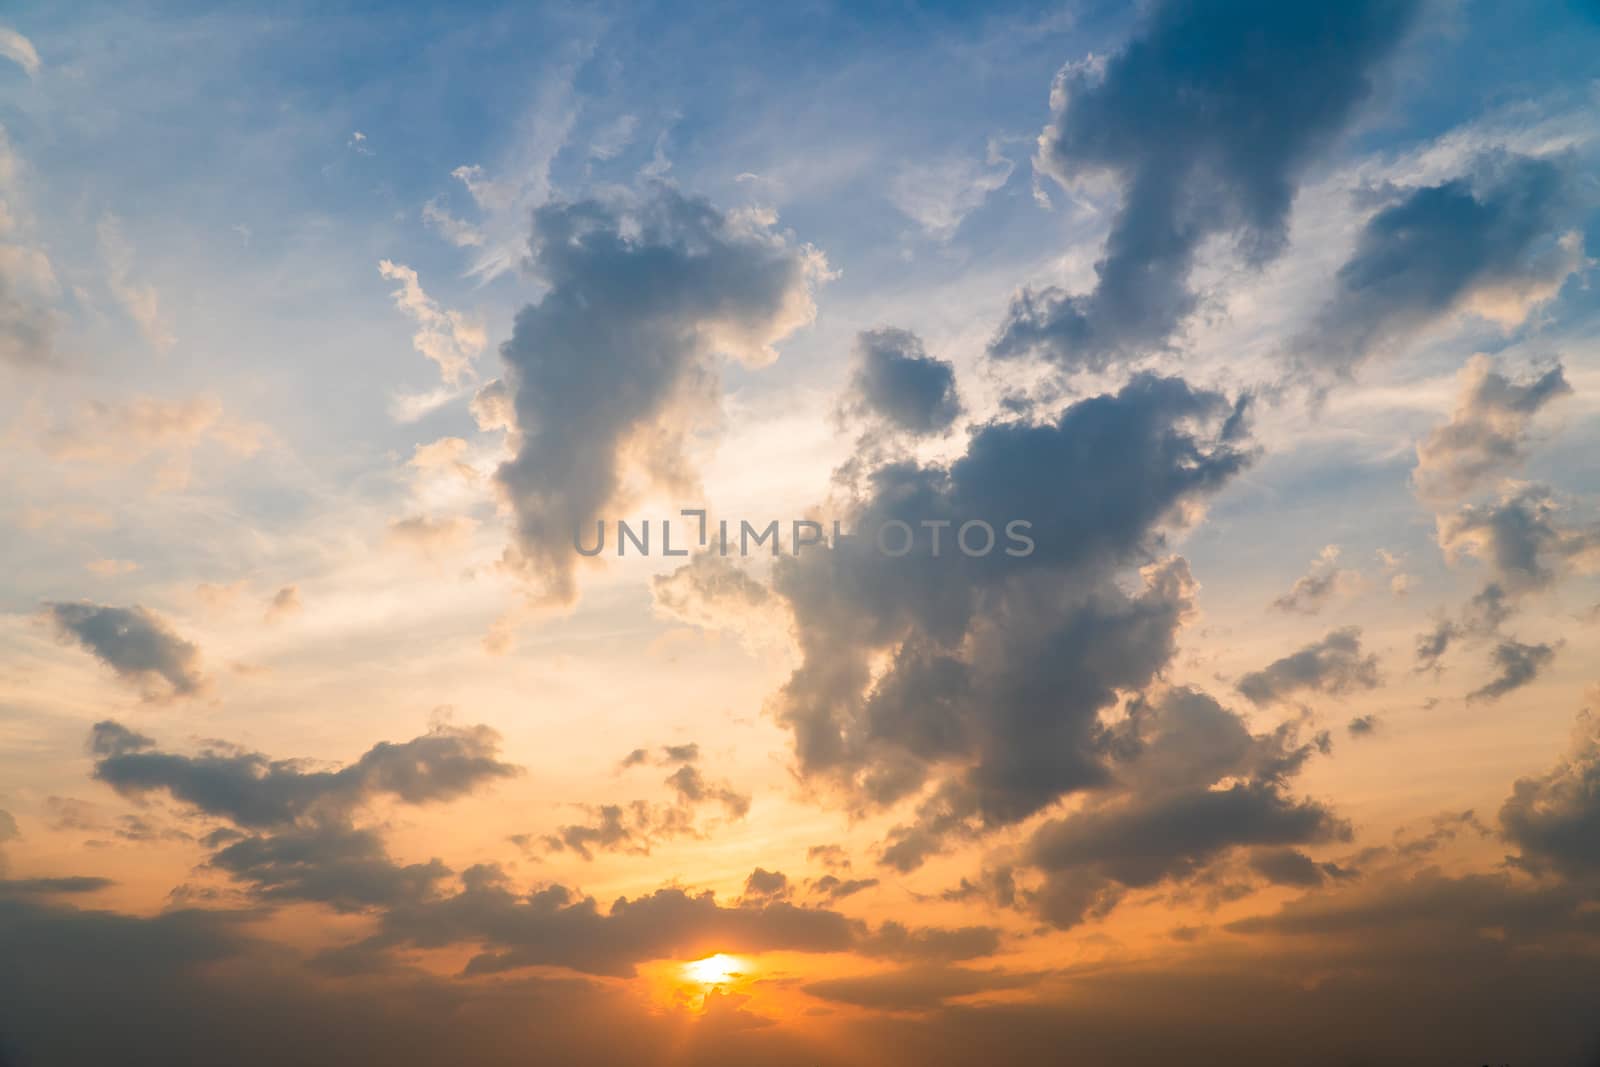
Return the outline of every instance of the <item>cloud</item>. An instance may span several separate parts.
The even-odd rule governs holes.
[[[938,928],[910,928],[898,921],[885,921],[878,930],[858,940],[856,951],[869,957],[890,959],[902,962],[955,962],[990,956],[999,950],[1001,937],[1000,930],[991,926],[971,926],[952,929]]]
[[[1432,186],[1406,190],[1402,198],[1377,212],[1364,226],[1352,257],[1338,270],[1334,293],[1317,316],[1312,331],[1296,343],[1297,359],[1306,369],[1348,376],[1372,354],[1396,349],[1420,329],[1454,310],[1468,310],[1509,327],[1521,323],[1533,307],[1554,295],[1566,277],[1585,264],[1580,237],[1564,237],[1558,230],[1571,205],[1571,176],[1566,162],[1500,153],[1478,157],[1467,175]]]
[[[807,856],[808,861],[818,863],[832,870],[849,870],[852,865],[847,850],[835,843],[808,847]]]
[[[933,239],[944,242],[952,238],[965,217],[981,206],[990,194],[1003,187],[1013,172],[1014,164],[999,152],[998,144],[990,142],[985,160],[981,161],[963,156],[954,156],[930,162],[902,166],[890,183],[889,198],[899,210],[918,224]]]
[[[1501,830],[1507,840],[1520,849],[1520,864],[1533,870],[1552,869],[1572,879],[1587,879],[1600,873],[1600,853],[1593,845],[1600,837],[1600,722],[1587,710],[1577,718],[1569,751],[1546,774],[1519,779],[1498,814]]]
[[[445,385],[453,387],[459,385],[464,377],[472,377],[474,361],[487,345],[487,336],[482,326],[457,311],[443,308],[421,288],[416,271],[407,266],[384,259],[379,262],[379,273],[385,278],[400,283],[393,295],[395,306],[416,323],[417,330],[412,340],[416,351],[435,364]]]
[[[62,318],[53,306],[60,288],[49,259],[42,250],[0,241],[0,362],[20,367],[42,367],[52,362]],[[8,150],[3,127],[0,127],[0,177]],[[4,218],[4,203],[0,200],[0,218]]]
[[[1377,733],[1383,721],[1377,716],[1372,714],[1366,714],[1354,717],[1347,723],[1347,731],[1350,737],[1355,738],[1368,737]]]
[[[837,875],[829,874],[813,880],[810,884],[811,891],[833,901],[841,900],[860,892],[877,887],[881,882],[876,878],[854,879],[840,879]]]
[[[882,1011],[921,1012],[937,1008],[951,999],[989,992],[1025,988],[1038,983],[1039,975],[1010,973],[994,970],[934,966],[908,968],[884,973],[828,979],[806,983],[802,988],[808,994],[822,1000]]]
[[[1532,682],[1541,670],[1553,660],[1556,648],[1547,644],[1526,644],[1513,640],[1507,640],[1498,644],[1492,653],[1492,659],[1499,672],[1491,681],[1468,695],[1468,701],[1495,700]]]
[[[1513,600],[1499,583],[1491,582],[1472,598],[1463,609],[1459,619],[1442,618],[1432,630],[1418,636],[1416,643],[1417,671],[1442,670],[1441,661],[1446,653],[1458,640],[1480,638],[1498,633],[1500,627],[1514,612]]]
[[[389,543],[409,549],[431,558],[456,552],[466,545],[477,526],[476,520],[466,516],[430,517],[423,514],[391,521],[388,527],[387,538]]]
[[[1162,524],[1180,527],[1251,458],[1242,438],[1242,406],[1174,379],[1139,376],[1116,394],[1082,399],[1048,423],[992,422],[973,433],[965,453],[947,466],[893,460],[871,469],[842,517],[853,538],[778,561],[773,586],[792,611],[803,660],[776,698],[776,714],[793,733],[799,772],[818,786],[827,786],[853,807],[878,808],[922,792],[916,820],[892,831],[882,859],[901,870],[913,869],[947,840],[1020,821],[1066,794],[1104,782],[1097,716],[1123,691],[1148,685],[1172,657],[1177,630],[1192,609],[1193,584],[1182,559],[1158,560]],[[951,543],[963,524],[985,521],[1000,535],[1013,520],[1026,520],[1033,548],[970,557]],[[904,522],[921,537],[916,551],[894,559],[877,550],[876,535],[889,522]],[[1130,594],[1111,577],[1124,566],[1141,568],[1142,587]],[[930,533],[942,528],[944,547],[935,554]]]
[[[930,434],[947,430],[962,411],[951,363],[929,357],[916,334],[893,328],[882,328],[858,333],[856,345],[857,367],[851,388],[859,408],[883,419],[891,428],[913,434]]]
[[[1281,848],[1349,839],[1351,828],[1322,803],[1294,798],[1288,790],[1288,780],[1329,743],[1324,734],[1302,743],[1292,722],[1266,734],[1251,734],[1240,717],[1201,692],[1176,688],[1135,705],[1125,725],[1107,744],[1118,757],[1111,770],[1118,788],[1099,791],[1081,811],[1039,825],[1023,849],[1024,865],[1044,872],[1044,883],[1021,894],[1025,904],[1043,919],[1063,929],[1109,912],[1130,889],[1148,888],[1165,881],[1186,882],[1238,847]]]
[[[194,455],[207,443],[235,456],[248,457],[259,451],[270,433],[261,425],[230,416],[216,396],[198,395],[171,399],[143,396],[108,401],[92,400],[82,404],[72,417],[55,421],[39,434],[39,447],[54,460],[119,469],[153,458],[160,462],[153,476],[156,491],[182,490],[189,484]]]
[[[730,907],[719,905],[711,893],[692,894],[681,888],[664,888],[636,898],[618,897],[604,913],[593,898],[581,896],[565,886],[553,885],[524,894],[513,891],[496,868],[475,868],[463,874],[463,891],[442,899],[403,904],[388,911],[372,945],[387,948],[411,945],[421,948],[476,942],[484,947],[467,965],[468,974],[487,974],[533,966],[559,966],[590,974],[628,976],[638,963],[662,958],[695,959],[713,952],[743,953],[768,951],[841,952],[849,950],[857,936],[852,922],[836,912],[805,908],[781,901]]]
[[[101,256],[107,271],[107,285],[124,310],[137,326],[149,346],[159,352],[169,351],[177,341],[166,318],[161,311],[159,294],[155,287],[135,280],[135,251],[123,232],[120,220],[115,215],[107,214],[100,219],[97,230]]]
[[[1111,57],[1069,64],[1058,74],[1050,96],[1054,118],[1040,135],[1035,167],[1067,186],[1087,176],[1108,171],[1122,181],[1122,195],[1089,294],[1070,294],[1055,288],[1019,293],[989,350],[998,359],[1036,353],[1068,369],[1096,370],[1161,349],[1199,302],[1188,283],[1199,250],[1208,239],[1229,238],[1250,265],[1264,265],[1282,252],[1298,180],[1314,157],[1341,131],[1370,93],[1374,74],[1399,41],[1417,9],[1417,3],[1366,0],[1321,7],[1249,3],[1222,9],[1176,0],[1157,5],[1137,36]]]
[[[685,451],[689,433],[717,411],[717,357],[726,353],[756,365],[773,358],[773,345],[813,319],[812,287],[825,273],[820,254],[773,229],[771,218],[752,213],[726,214],[661,184],[635,201],[551,203],[534,212],[531,267],[550,287],[540,301],[519,311],[512,338],[502,347],[517,423],[518,453],[498,471],[498,480],[517,516],[517,535],[513,555],[542,599],[565,604],[576,596],[574,532],[592,526],[627,490],[630,477],[640,484],[688,490],[695,482]]]
[[[1352,877],[1350,872],[1333,863],[1318,863],[1301,851],[1291,848],[1257,850],[1252,854],[1249,861],[1251,869],[1272,884],[1306,888],[1324,885],[1331,879],[1340,880]]]
[[[0,25],[0,54],[20,66],[30,78],[36,77],[41,70],[41,61],[36,49],[30,40],[10,27]]]
[[[788,644],[788,622],[778,598],[735,559],[707,551],[696,554],[686,563],[670,573],[651,577],[651,595],[654,609],[658,614],[707,631],[733,633],[752,649],[786,648]]]
[[[1331,695],[1338,695],[1358,690],[1376,688],[1380,683],[1376,654],[1363,656],[1359,628],[1347,627],[1329,632],[1324,638],[1270,664],[1261,670],[1245,674],[1237,683],[1237,690],[1258,706],[1281,701],[1299,692],[1310,691]]]
[[[16,839],[21,835],[15,819],[11,814],[3,809],[0,809],[0,843]]]
[[[276,622],[297,614],[304,608],[298,587],[293,584],[280,588],[269,600],[263,617],[266,622]]]
[[[376,831],[355,828],[334,820],[284,828],[269,834],[254,834],[230,841],[211,855],[208,865],[229,874],[236,881],[252,886],[261,899],[319,902],[340,911],[359,911],[425,897],[452,872],[438,860],[401,866],[394,862]]]
[[[205,686],[196,645],[179,637],[163,619],[140,606],[121,608],[81,601],[48,603],[44,612],[57,629],[109,667],[124,681],[143,687],[148,698],[194,696]]]
[[[1361,585],[1358,572],[1338,568],[1339,548],[1335,545],[1329,545],[1324,549],[1307,574],[1296,580],[1287,593],[1277,598],[1272,606],[1283,613],[1318,614],[1324,605],[1341,593],[1349,591]]]
[[[719,805],[726,820],[741,820],[749,813],[750,797],[734,789],[726,782],[708,780],[695,765],[700,753],[697,743],[662,746],[656,764],[674,767],[663,782],[674,798],[671,803],[661,804],[640,800],[589,807],[589,823],[563,825],[542,840],[550,852],[572,851],[588,862],[598,850],[646,856],[657,842],[683,837],[701,838],[707,831],[697,818],[700,808]],[[638,747],[621,760],[619,771],[651,762],[649,750]]]
[[[246,829],[286,827],[308,817],[341,818],[362,803],[385,796],[414,806],[458,798],[494,781],[516,775],[520,769],[497,760],[499,736],[486,726],[460,727],[443,725],[403,743],[380,742],[353,763],[338,770],[310,770],[299,760],[273,760],[263,754],[211,745],[192,757],[158,750],[153,740],[110,720],[94,725],[90,746],[95,758],[94,776],[124,796],[137,797],[160,791],[204,814],[220,818]]]
[[[792,892],[792,888],[786,875],[777,871],[769,871],[757,866],[746,879],[742,899],[744,903],[761,903],[788,898]]]
[[[1512,488],[1495,503],[1471,505],[1437,519],[1437,540],[1448,562],[1455,563],[1465,554],[1489,563],[1495,584],[1507,594],[1517,596],[1546,588],[1569,567],[1590,568],[1600,561],[1600,526],[1570,527],[1558,520],[1560,508],[1550,489],[1539,484]]]
[[[1518,468],[1525,461],[1530,425],[1535,415],[1551,401],[1573,393],[1559,364],[1532,379],[1516,382],[1497,372],[1489,356],[1473,356],[1461,373],[1461,395],[1450,421],[1434,429],[1417,448],[1418,463],[1413,472],[1413,482],[1422,497],[1438,499],[1463,496],[1488,481],[1492,476]]]
[[[76,895],[96,892],[114,885],[113,880],[92,876],[66,876],[23,879],[0,880],[0,897],[6,894],[23,895]]]

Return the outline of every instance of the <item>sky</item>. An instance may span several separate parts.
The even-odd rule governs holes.
[[[1600,347],[1600,12],[1592,3],[1425,0],[738,5],[21,3],[0,15],[0,1067],[117,1063],[952,1065],[998,1063],[1600,1063]]]

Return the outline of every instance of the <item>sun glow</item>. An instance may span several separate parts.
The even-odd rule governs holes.
[[[728,984],[746,972],[747,968],[745,962],[734,956],[719,953],[705,958],[684,964],[682,970],[684,975],[688,980],[708,987]]]

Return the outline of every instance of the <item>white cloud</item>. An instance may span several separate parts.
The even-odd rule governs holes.
[[[16,31],[6,26],[0,26],[0,55],[18,64],[31,78],[37,76],[41,68],[41,61],[37,51],[30,40]]]
[[[961,157],[951,157],[931,163],[903,168],[891,183],[890,198],[897,208],[920,225],[929,235],[940,241],[947,241],[952,237],[965,217],[982,205],[989,195],[1004,186],[1012,174],[1014,163],[999,153],[997,145],[991,141],[985,161]]]
[[[486,346],[487,338],[484,328],[457,311],[442,308],[421,288],[416,270],[386,259],[379,262],[379,271],[383,277],[401,284],[393,293],[396,307],[413,319],[418,327],[413,339],[415,349],[438,366],[443,382],[451,386],[459,385],[464,376],[471,377],[473,362]],[[416,410],[414,405],[406,403],[404,410]],[[422,413],[432,408],[423,406]]]

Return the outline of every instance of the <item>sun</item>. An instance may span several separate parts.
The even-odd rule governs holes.
[[[738,958],[730,955],[719,953],[683,965],[682,970],[685,977],[689,980],[703,986],[709,987],[727,984],[742,975],[745,969],[745,963]]]

